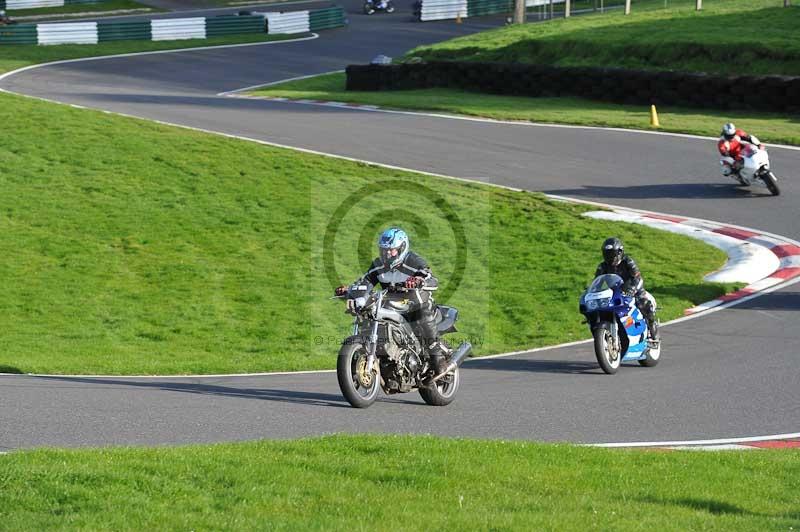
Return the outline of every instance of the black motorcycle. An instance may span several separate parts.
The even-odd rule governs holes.
[[[459,368],[471,351],[470,342],[464,342],[453,352],[449,354],[447,369],[440,375],[436,375],[428,353],[415,334],[411,324],[403,315],[408,309],[408,302],[386,297],[388,289],[369,293],[355,299],[350,311],[354,316],[353,334],[344,341],[339,351],[337,366],[337,375],[340,388],[344,396],[353,407],[366,408],[375,401],[381,388],[387,394],[404,393],[417,390],[428,405],[445,406],[454,400],[460,383]],[[440,334],[456,332],[455,323],[458,318],[458,312],[455,308],[439,305],[436,311],[437,328]]]
[[[383,11],[387,13],[393,13],[395,10],[395,6],[391,0],[366,0],[363,6],[363,10],[366,15],[371,15],[378,11]]]

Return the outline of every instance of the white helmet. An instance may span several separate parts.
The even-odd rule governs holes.
[[[730,141],[736,134],[736,126],[732,123],[726,123],[722,129],[722,135],[725,139]]]

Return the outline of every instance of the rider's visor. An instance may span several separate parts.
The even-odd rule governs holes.
[[[399,252],[400,252],[400,248],[381,248],[381,258],[385,261],[392,259],[398,256]]]

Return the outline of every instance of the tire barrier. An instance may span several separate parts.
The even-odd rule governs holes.
[[[81,4],[90,4],[101,3],[108,0],[0,0],[0,9],[6,10],[14,10],[33,9],[55,7],[61,7],[66,5]]]
[[[203,39],[220,36],[251,33],[294,34],[345,26],[347,22],[342,7],[331,7],[312,11],[276,12],[254,13],[250,15],[225,15],[206,18],[154,19],[149,21],[123,22],[119,21],[39,24],[17,24],[0,27],[0,45],[10,45],[37,44],[41,45],[70,44],[95,44],[99,42],[134,40],[150,40],[154,41],[192,39]]]
[[[559,67],[511,63],[447,62],[429,62],[397,65],[354,65],[347,67],[347,90],[364,91],[397,90],[432,88],[450,88],[484,93],[535,97],[546,96],[570,96],[617,103],[641,105],[670,105],[690,107],[709,107],[719,109],[748,109],[778,112],[800,112],[800,77],[778,76],[723,76],[700,73],[662,72],[590,67]]]

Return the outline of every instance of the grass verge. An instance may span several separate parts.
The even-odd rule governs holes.
[[[598,262],[598,245],[609,233],[621,236],[641,265],[650,288],[659,299],[663,320],[680,315],[684,308],[715,297],[733,287],[702,283],[702,275],[724,264],[725,254],[700,242],[638,226],[588,220],[580,215],[588,208],[549,201],[539,195],[439,179],[326,158],[9,95],[0,95],[0,117],[5,133],[0,148],[0,276],[5,280],[0,306],[0,367],[9,372],[136,374],[213,373],[330,368],[349,321],[338,304],[327,300],[333,284],[354,280],[372,259],[374,237],[387,224],[401,224],[410,231],[415,249],[428,258],[446,287],[438,297],[462,309],[461,329],[470,335],[479,354],[540,346],[587,337],[574,303]],[[334,237],[326,249],[326,234]]]
[[[520,120],[543,123],[554,123],[649,130],[649,109],[644,106],[622,105],[575,98],[532,98],[492,95],[446,89],[368,92],[345,91],[346,77],[344,73],[334,73],[285,83],[251,91],[251,95],[297,99],[314,99],[371,104],[388,108],[435,111],[504,120]],[[721,124],[732,120],[739,126],[768,142],[795,145],[800,145],[800,116],[784,115],[754,112],[732,112],[662,107],[658,109],[661,126],[658,131],[714,136],[718,135]]]
[[[108,0],[103,2],[84,4],[72,4],[55,7],[28,9],[8,9],[8,13],[12,18],[16,17],[40,15],[73,14],[90,12],[95,13],[107,11],[134,9],[146,9],[152,12],[158,12],[162,10],[131,0]]]
[[[751,74],[800,75],[800,41],[797,37],[797,29],[800,25],[800,7],[783,8],[773,0],[721,0],[704,2],[702,12],[694,11],[695,1],[671,1],[668,9],[635,10],[627,17],[620,11],[554,20],[546,23],[507,27],[475,34],[412,50],[407,56],[446,60],[519,62],[567,66],[612,66],[640,69],[694,71],[734,75]]]
[[[416,529],[422,521],[428,527],[467,530],[584,530],[588,528],[608,530],[796,530],[800,523],[800,451],[760,451],[715,453],[626,451],[528,443],[401,436],[334,436],[285,442],[261,442],[153,449],[47,450],[17,452],[0,457],[0,513],[4,530],[67,528],[93,530],[164,529],[222,530],[262,529],[281,530],[371,530],[375,528]],[[368,520],[354,518],[369,507]]]
[[[639,261],[666,319],[680,315],[683,309],[721,294],[726,288],[701,282],[702,275],[724,264],[725,254],[698,241],[637,226],[584,219],[585,207],[549,201],[537,194],[510,191],[393,171],[83,110],[5,95],[0,116],[8,131],[0,148],[0,252],[0,274],[6,283],[0,303],[1,365],[25,371],[79,373],[203,373],[330,368],[348,323],[340,304],[328,301],[332,283],[354,280],[370,262],[375,235],[388,224],[401,224],[410,231],[415,248],[430,260],[436,273],[452,287],[444,297],[462,310],[462,330],[475,338],[478,353],[484,354],[583,338],[588,334],[575,310],[576,300],[598,263],[600,241],[610,234],[619,234]],[[323,256],[325,234],[334,231],[334,262]],[[342,206],[353,204],[340,225],[335,227]],[[349,197],[366,186],[360,197]]]

